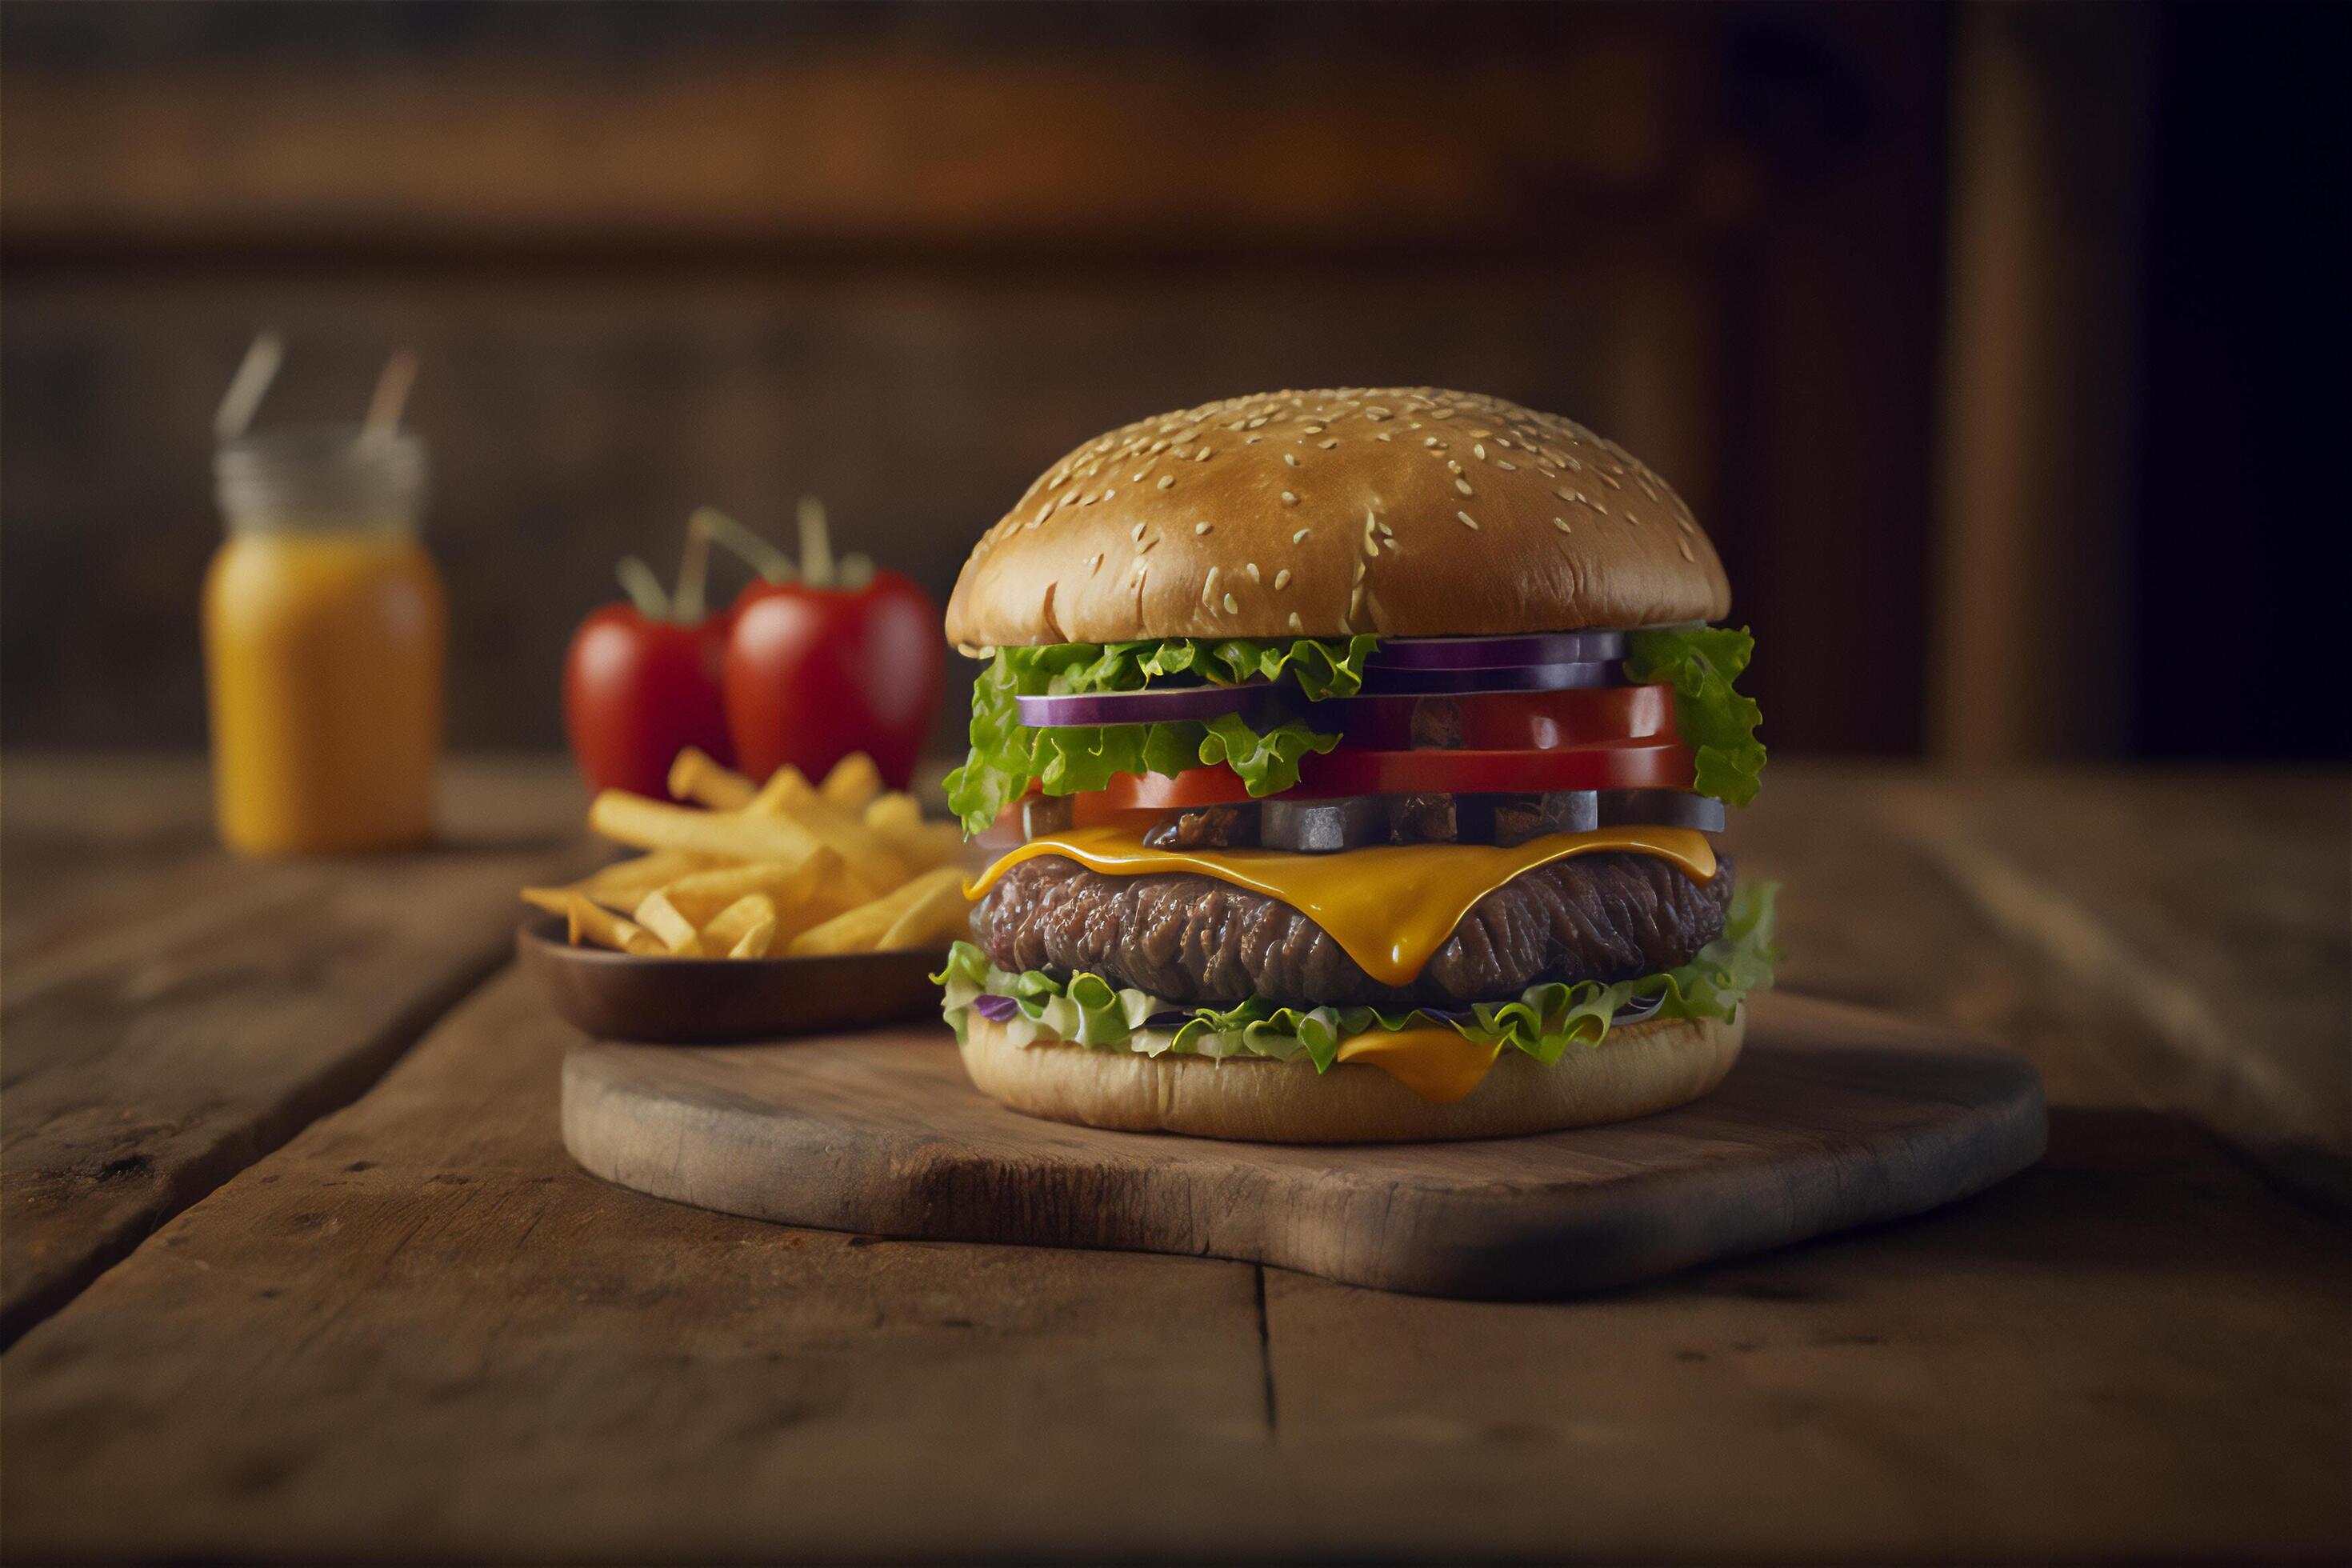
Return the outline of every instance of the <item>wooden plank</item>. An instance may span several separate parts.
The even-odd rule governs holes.
[[[2295,1188],[2352,1210],[2352,1084],[2343,1067],[2352,1008],[2342,977],[2352,971],[2352,786],[2343,775],[2117,775],[2102,773],[1895,787],[1878,805],[1883,821],[1932,858],[1980,915],[2011,942],[2042,952],[2062,985],[2118,1020],[2112,1050],[2144,1105],[2189,1110]]]
[[[1785,985],[1984,1035],[2023,1052],[2042,1072],[2053,1103],[2180,1110],[2214,1127],[2300,1194],[2347,1203],[2347,1087],[2341,1064],[2347,1001],[2339,980],[2352,963],[2342,911],[2352,900],[2352,817],[2342,776],[2203,773],[2151,777],[2110,771],[1953,783],[1914,771],[1775,763],[1755,808],[1738,815],[1728,839],[1745,875],[1781,879]]]
[[[1752,1006],[1745,1048],[1726,1082],[1695,1104],[1629,1121],[1520,1138],[1330,1148],[1158,1138],[1028,1120],[976,1093],[940,1024],[737,1049],[591,1044],[566,1058],[563,1105],[565,1147],[588,1171],[637,1190],[756,1218],[918,1237],[1132,1248],[1249,1259],[1384,1289],[1475,1298],[1538,1299],[1609,1287],[1829,1232],[1907,1215],[1969,1194],[2033,1163],[2045,1137],[2041,1084],[2016,1057],[1878,1015],[1774,994]],[[1324,1086],[1305,1064],[1223,1063],[1221,1073],[1296,1075],[1305,1095]],[[1507,1061],[1477,1093],[1502,1092],[1500,1079],[1563,1069]],[[1379,1068],[1340,1066],[1328,1076],[1353,1079]]]
[[[321,1113],[359,1095],[443,1011],[507,958],[516,919],[515,888],[571,874],[598,854],[568,829],[579,789],[556,764],[461,773],[449,792],[446,847],[401,857],[252,863],[191,847],[182,829],[203,804],[200,767],[12,758],[8,769],[9,905],[38,912],[20,942],[13,928],[0,1014],[8,1048],[0,1165],[0,1342],[12,1339],[70,1297],[160,1224]],[[154,795],[141,816],[157,829],[121,838],[104,873],[77,873],[70,908],[41,889],[77,833],[53,830],[89,805],[83,836],[102,840],[126,821],[107,807],[129,781]],[[137,872],[144,843],[163,844],[160,870]]]
[[[2183,1122],[2147,1112],[2056,1110],[2044,1164],[1968,1204],[1927,1218],[1563,1307],[1504,1309],[1352,1289],[1270,1272],[1266,1310],[1282,1448],[1315,1456],[1318,1474],[1356,1477],[1366,1532],[1386,1528],[1385,1554],[1550,1556],[1773,1560],[2181,1558],[2339,1560],[2352,1551],[2352,1367],[2343,1329],[2352,1279],[2344,1230],[2278,1198]]]
[[[316,32],[258,53],[240,32],[207,49],[126,51],[118,37],[64,38],[72,66],[41,57],[43,36],[72,26],[32,24],[7,60],[9,247],[317,245],[699,248],[733,244],[1226,250],[1343,240],[1469,249],[1587,231],[1570,214],[1686,208],[1717,29],[1626,13],[1559,16],[1529,12],[1470,26],[1441,5],[1350,19],[1341,48],[1321,16],[1234,14],[1196,31],[1137,12],[1034,31],[1005,14],[974,28],[905,15],[886,27],[823,7],[786,8],[750,29],[688,11],[607,43],[624,70],[577,47],[599,24],[575,17],[562,48],[541,28],[487,37],[437,28],[439,47],[319,48]]]
[[[7,1354],[1,1496],[12,1554],[593,1557],[934,1555],[980,1541],[1014,1558],[1117,1540],[1139,1550],[1202,1542],[1207,1479],[1226,1473],[1267,1505],[1284,1484],[1269,1465],[1255,1271],[1244,1265],[1130,1255],[953,1247],[790,1231],[657,1202],[586,1177],[565,1159],[556,1135],[558,1063],[575,1039],[521,974],[511,972],[469,1001],[361,1102],[317,1124],[185,1215]],[[119,1506],[123,1475],[141,1476],[139,1506]]]
[[[554,1068],[571,1039],[518,975],[479,993],[360,1103],[323,1121],[193,1209],[5,1355],[0,1497],[18,1554],[881,1558],[1287,1554],[1465,1557],[2341,1554],[2352,1413],[2340,1321],[2348,1276],[2341,1232],[2279,1200],[2186,1126],[2139,1113],[2072,1113],[2053,1163],[1947,1215],[1581,1302],[1538,1306],[1429,1301],[1268,1274],[1262,1352],[1253,1271],[1212,1260],[890,1242],[772,1227],[641,1198],[569,1169],[555,1139]],[[121,1507],[122,1476],[140,1478],[140,1507]]]

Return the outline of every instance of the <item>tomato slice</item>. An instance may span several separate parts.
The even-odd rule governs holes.
[[[1477,751],[1542,751],[1644,739],[1670,739],[1675,734],[1672,688],[1659,684],[1530,692],[1495,692],[1442,696],[1361,696],[1313,705],[1303,715],[1316,729],[1341,733],[1349,746],[1376,750],[1411,750],[1425,734],[1444,733],[1447,744]]]
[[[1310,754],[1300,761],[1301,783],[1285,795],[1291,798],[1411,793],[1512,793],[1591,789],[1688,789],[1694,779],[1691,754],[1679,741],[1669,737],[1541,751],[1460,750],[1456,749],[1379,750],[1343,746],[1328,754]],[[1252,800],[1240,780],[1228,766],[1189,769],[1175,775],[1119,773],[1098,794],[1074,797],[1081,823],[1103,820],[1102,813],[1181,809]]]

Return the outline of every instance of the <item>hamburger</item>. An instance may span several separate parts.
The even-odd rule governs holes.
[[[1496,398],[1429,388],[1342,388],[1239,397],[1137,421],[1085,444],[1051,467],[972,549],[946,612],[949,640],[985,666],[975,683],[969,759],[947,781],[951,808],[996,854],[975,883],[971,931],[943,970],[944,1009],[975,1086],[1024,1113],[1112,1128],[1289,1142],[1418,1140],[1519,1134],[1644,1115],[1706,1095],[1729,1070],[1745,1032],[1744,998],[1770,981],[1771,889],[1741,884],[1714,837],[1758,788],[1758,708],[1734,688],[1754,646],[1747,631],[1719,627],[1731,601],[1718,555],[1675,489],[1617,445],[1570,421]]]

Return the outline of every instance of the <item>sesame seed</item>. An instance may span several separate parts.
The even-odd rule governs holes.
[[[1264,438],[1259,435],[1250,435],[1244,437],[1245,446],[1257,444]]]
[[[1289,569],[1286,568],[1278,571],[1275,582],[1275,588],[1279,591],[1286,587],[1291,576]]]
[[[1204,521],[1196,522],[1195,527],[1196,535],[1205,535],[1211,532],[1213,529],[1213,524]]]
[[[1223,608],[1229,614],[1236,613],[1238,608],[1237,603],[1234,595],[1229,592],[1223,595]]]
[[[1139,541],[1142,538],[1148,524],[1138,522],[1130,531],[1131,539]]]
[[[1090,572],[1098,570],[1104,557],[1103,552],[1097,552],[1089,559]]]
[[[1570,526],[1563,518],[1555,516],[1552,521],[1555,527],[1563,533],[1573,532]]]
[[[1349,610],[1349,616],[1351,621],[1360,610],[1363,594],[1362,585],[1360,584],[1351,590]]]
[[[1475,493],[1466,480],[1457,478],[1454,482],[1457,489],[1464,495],[1471,495]]]
[[[1321,433],[1325,426],[1320,424],[1310,424],[1303,427],[1302,433],[1306,435],[1314,435]]]
[[[1280,493],[1280,499],[1285,505],[1297,505],[1297,499],[1294,492],[1286,490]]]
[[[1630,525],[1640,527],[1640,520],[1629,511],[1626,515],[1626,520]]]
[[[1482,460],[1486,459],[1487,455],[1484,442],[1475,442],[1473,448],[1475,456]]]
[[[1393,530],[1382,520],[1377,523],[1378,531],[1384,535],[1392,535]]]
[[[1212,567],[1204,578],[1202,595],[1202,603],[1212,603],[1221,568]]]
[[[1368,558],[1377,558],[1378,552],[1378,546],[1375,538],[1368,533],[1364,542],[1364,552]]]
[[[1161,490],[1165,490],[1172,487],[1175,481],[1172,476],[1162,475],[1157,481],[1156,488]]]
[[[1327,449],[1336,447],[1339,443],[1336,438],[1327,438],[1318,443],[1318,448]]]
[[[1302,528],[1295,532],[1292,536],[1291,542],[1295,544],[1298,543],[1307,539],[1311,531],[1310,528]]]
[[[1440,448],[1442,445],[1438,438],[1433,436],[1423,437],[1423,444],[1425,447],[1433,448]]]
[[[1260,569],[1255,562],[1244,563],[1244,571],[1254,584],[1261,581]]]
[[[1391,437],[1390,433],[1382,432],[1375,435],[1375,439],[1383,442],[1387,442],[1391,441]]]
[[[1686,538],[1676,540],[1682,554],[1685,560],[1695,562],[1696,557]]]
[[[1386,537],[1381,542],[1382,545],[1391,552],[1396,552],[1399,548],[1397,542],[1393,537]]]
[[[1139,557],[1149,552],[1150,549],[1155,547],[1158,542],[1157,536],[1136,544],[1135,552]]]
[[[1464,524],[1474,531],[1477,530],[1479,526],[1475,521],[1465,511],[1457,511],[1457,516]]]
[[[1108,487],[1101,493],[1100,499],[1108,500],[1116,495],[1116,489]]]
[[[1565,487],[1556,487],[1554,492],[1557,497],[1564,500],[1573,500],[1577,499],[1576,493]]]
[[[1300,460],[1295,453],[1284,453],[1284,459],[1287,465],[1296,468],[1300,466]]]
[[[1464,471],[1458,461],[1448,458],[1445,464],[1446,468],[1452,472],[1458,475]]]
[[[1203,445],[1195,451],[1192,460],[1196,462],[1205,461],[1211,457],[1213,448]]]
[[[1495,466],[1502,470],[1510,471],[1517,471],[1517,465],[1507,460],[1502,459],[1495,459]]]
[[[1287,625],[1292,631],[1303,631],[1303,625],[1300,615],[1297,612],[1291,612],[1287,618]]]

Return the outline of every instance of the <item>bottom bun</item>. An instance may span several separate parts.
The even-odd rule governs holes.
[[[1745,1008],[1731,1022],[1665,1018],[1613,1029],[1597,1047],[1570,1049],[1552,1066],[1507,1048],[1472,1093],[1451,1104],[1428,1101],[1378,1066],[1342,1062],[1318,1074],[1307,1060],[1140,1053],[1055,1043],[1012,1044],[1003,1026],[971,1015],[961,1054],[980,1090],[1028,1115],[1118,1130],[1169,1132],[1241,1141],[1312,1143],[1452,1140],[1520,1135],[1634,1118],[1678,1106],[1712,1091],[1728,1073],[1745,1037]]]

